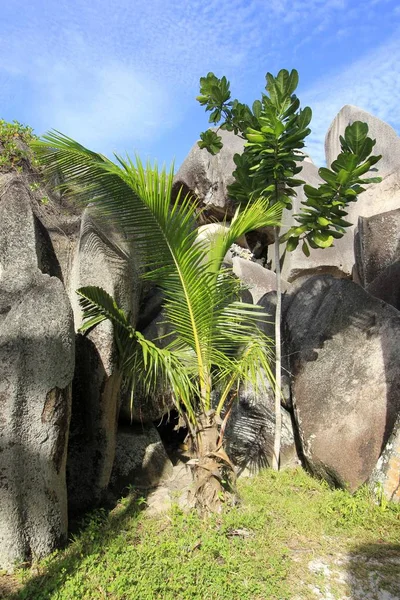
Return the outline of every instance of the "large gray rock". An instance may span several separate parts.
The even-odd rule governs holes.
[[[119,498],[129,485],[140,488],[147,488],[155,486],[161,481],[169,479],[173,471],[173,466],[167,455],[164,446],[156,429],[153,425],[147,426],[138,425],[130,427],[123,427],[118,430],[114,465],[110,480],[110,492]]]
[[[77,336],[77,363],[74,381],[70,439],[68,454],[67,473],[69,508],[74,513],[85,509],[100,501],[108,485],[114,459],[121,379],[117,366],[117,355],[112,324],[106,320],[84,337]],[[92,207],[83,213],[80,234],[70,280],[70,293],[77,330],[81,324],[82,316],[75,290],[82,286],[96,285],[101,287],[115,298],[117,302],[131,317],[131,323],[135,325],[139,308],[140,290],[138,271],[127,243],[114,227],[98,217]]]
[[[238,401],[234,403],[227,424],[224,439],[224,446],[233,463],[239,467],[241,473],[245,468],[252,473],[272,464],[275,426],[274,399],[274,393],[267,381],[256,389],[248,384],[241,384],[238,395]],[[298,462],[291,417],[288,411],[281,407],[282,423],[282,434],[280,464],[282,468],[295,466]]]
[[[276,276],[274,272],[263,267],[259,264],[249,260],[236,256],[232,260],[232,268],[234,273],[247,288],[250,292],[255,305],[266,293],[277,290]],[[282,291],[284,292],[288,289],[289,285],[283,278],[281,282]]]
[[[370,478],[369,483],[376,495],[379,501],[385,498],[393,502],[400,503],[400,414],[396,421],[394,428]]]
[[[372,282],[388,267],[396,261],[400,260],[400,207],[398,209],[375,215],[368,218],[360,217],[358,223],[358,232],[355,239],[355,252],[357,273],[361,283],[365,287]]]
[[[388,266],[371,284],[367,285],[366,290],[372,295],[395,307],[398,310],[400,310],[400,260]]]
[[[42,253],[37,250],[42,244],[32,206],[33,200],[24,178],[14,175],[8,177],[0,176],[0,304],[0,420],[2,424],[0,443],[0,568],[12,569],[15,563],[43,556],[56,548],[67,537],[67,503],[65,467],[71,404],[71,385],[74,368],[74,342],[73,319],[70,303],[60,280],[42,273],[40,269]]]
[[[193,146],[177,173],[174,180],[173,192],[175,196],[183,186],[183,194],[191,193],[198,199],[199,205],[205,208],[204,216],[217,218],[221,220],[234,214],[234,207],[228,196],[227,186],[234,181],[232,174],[236,167],[233,160],[234,153],[242,154],[244,147],[244,141],[231,132],[221,130],[217,133],[222,137],[223,148],[217,155],[213,156],[205,149],[200,149],[197,143]]]
[[[292,391],[296,419],[304,455],[312,471],[332,482],[354,490],[367,481],[392,431],[400,406],[400,312],[372,297],[358,285],[346,280],[337,280],[329,276],[316,276],[303,283],[294,294],[285,314],[285,325],[288,333],[289,349],[291,359]]]

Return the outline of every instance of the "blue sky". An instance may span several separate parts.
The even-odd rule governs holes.
[[[300,75],[299,96],[303,105],[308,104],[314,109],[309,151],[316,164],[324,163],[323,142],[327,127],[343,104],[355,104],[384,119],[400,133],[400,6],[396,0],[175,0],[3,0],[0,15],[0,118],[28,123],[40,134],[51,128],[58,129],[93,149],[108,155],[127,152],[169,164],[174,158],[178,167],[207,124],[207,116],[195,99],[198,94],[199,78],[210,71],[230,79],[233,96],[250,103],[259,96],[265,84],[265,72],[275,73],[281,68],[297,68]]]

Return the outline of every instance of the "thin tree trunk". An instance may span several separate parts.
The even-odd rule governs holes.
[[[279,228],[275,226],[274,231],[275,239],[274,243],[275,257],[275,264],[277,284],[277,295],[275,321],[275,423],[274,446],[272,464],[272,468],[277,471],[279,467],[281,440],[282,421],[281,416],[281,302],[282,298],[281,289],[281,281],[279,233]]]

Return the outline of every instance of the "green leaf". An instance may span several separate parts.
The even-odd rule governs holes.
[[[297,237],[290,237],[286,245],[286,249],[290,252],[294,251],[297,247],[299,243],[299,238]]]
[[[300,114],[298,120],[298,128],[301,130],[307,130],[307,128],[312,118],[312,111],[310,107],[306,107],[300,111]]]
[[[316,188],[307,184],[305,184],[303,189],[307,197],[316,198],[320,198],[322,194],[322,191],[318,188]]]
[[[302,246],[302,250],[306,257],[309,257],[310,255],[310,251],[307,243],[304,239]]]
[[[318,170],[318,172],[319,176],[328,183],[334,185],[336,184],[336,176],[334,172],[329,169],[323,167]]]
[[[263,143],[265,140],[265,136],[260,133],[256,134],[250,133],[246,133],[246,137],[249,142],[254,143]]]
[[[363,184],[374,184],[382,182],[382,177],[373,177],[371,178],[365,178],[362,180]]]
[[[312,239],[317,246],[321,248],[327,248],[331,246],[333,242],[333,236],[329,234],[321,232],[314,232],[312,235]]]
[[[368,126],[365,122],[355,121],[354,123],[346,127],[345,132],[344,139],[347,145],[354,154],[358,154],[359,151],[367,136],[368,132]]]
[[[216,134],[217,133],[211,130],[207,130],[207,131],[200,134],[201,141],[198,142],[198,146],[202,149],[207,149],[209,153],[214,155],[218,153],[223,148],[222,138]]]
[[[344,185],[349,181],[351,174],[350,172],[344,169],[342,169],[338,172],[337,177],[337,181],[342,185]]]
[[[209,121],[211,123],[218,123],[221,118],[221,110],[217,108],[210,114]]]
[[[329,226],[330,222],[328,219],[322,216],[319,216],[317,220],[319,225],[323,226],[324,227]]]
[[[257,118],[259,118],[261,114],[262,109],[262,105],[260,101],[259,100],[255,100],[252,107],[254,116]]]

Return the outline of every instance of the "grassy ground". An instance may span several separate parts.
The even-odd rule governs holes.
[[[313,479],[301,470],[276,473],[265,471],[255,478],[240,481],[241,505],[226,511],[223,515],[203,519],[193,512],[185,514],[176,508],[159,518],[149,517],[142,510],[143,500],[133,497],[127,498],[110,513],[99,511],[88,517],[80,533],[75,536],[68,548],[35,565],[30,571],[22,571],[17,574],[20,590],[5,597],[15,600],[95,600],[99,599],[126,600],[267,600],[331,598],[400,598],[400,507],[374,504],[365,490],[354,497],[341,491],[332,491],[324,484]]]

